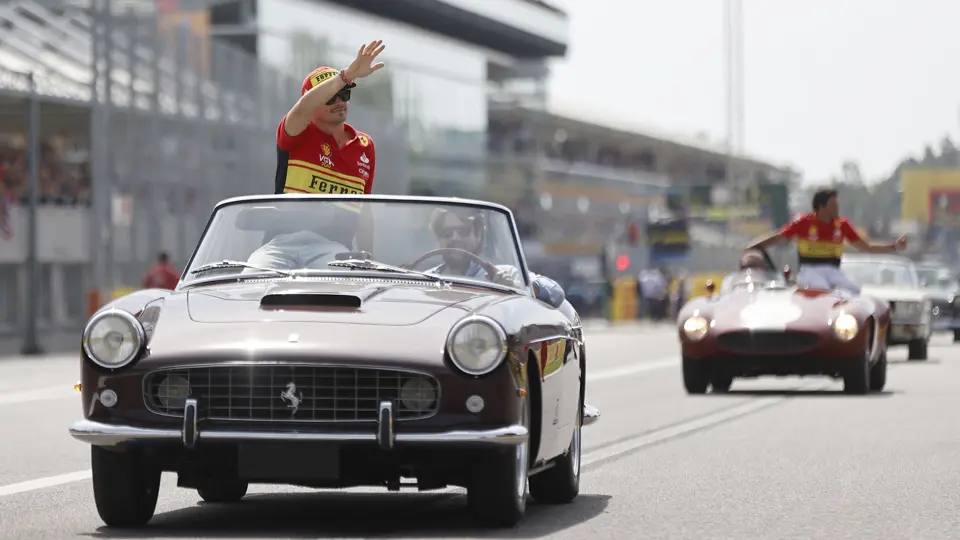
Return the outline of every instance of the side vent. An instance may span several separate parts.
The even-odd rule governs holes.
[[[325,308],[357,309],[361,307],[362,301],[360,297],[354,295],[344,294],[293,293],[287,294],[269,294],[264,296],[260,303],[261,307],[272,308],[284,307],[305,308],[314,307]]]

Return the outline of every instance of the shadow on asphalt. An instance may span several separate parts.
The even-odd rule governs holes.
[[[323,537],[446,538],[453,536],[467,536],[481,538],[543,538],[590,520],[604,512],[611,497],[607,495],[582,494],[570,505],[539,505],[528,499],[527,514],[517,527],[501,529],[484,528],[472,523],[466,508],[465,494],[368,494],[319,492],[311,493],[249,495],[240,502],[232,504],[209,504],[200,502],[195,506],[156,515],[148,525],[141,529],[118,529],[103,527],[84,536],[103,538],[315,538]]]
[[[780,397],[830,397],[848,399],[862,399],[887,398],[905,393],[898,390],[887,390],[861,395],[846,394],[841,390],[834,390],[812,389],[810,390],[731,390],[726,393],[714,394],[708,394],[717,397],[727,396],[736,397],[752,396],[759,397],[782,396]]]

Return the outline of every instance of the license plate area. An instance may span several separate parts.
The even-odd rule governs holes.
[[[241,479],[256,481],[272,481],[290,479],[337,480],[340,475],[340,446],[327,443],[301,443],[254,442],[240,444],[238,451],[238,475]]]

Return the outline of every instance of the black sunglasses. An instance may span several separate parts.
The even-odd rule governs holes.
[[[348,102],[351,97],[351,89],[344,89],[339,92],[333,97],[327,101],[326,105],[333,105],[336,101],[338,97],[344,102]]]

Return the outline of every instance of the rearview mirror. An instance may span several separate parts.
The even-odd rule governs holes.
[[[713,294],[716,288],[716,286],[713,280],[712,279],[708,279],[705,284],[706,288],[706,289],[709,293]]]

